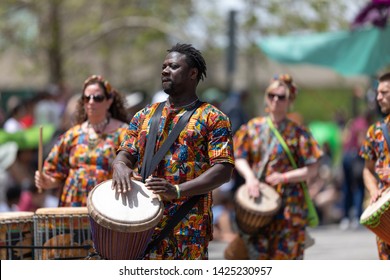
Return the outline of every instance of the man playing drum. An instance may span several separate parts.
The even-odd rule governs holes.
[[[365,159],[365,164],[363,174],[364,183],[370,195],[370,202],[372,203],[376,202],[385,189],[389,188],[390,184],[390,147],[386,142],[383,130],[381,126],[384,123],[389,130],[390,114],[390,72],[388,72],[379,77],[378,82],[377,94],[376,98],[380,107],[382,113],[386,115],[382,122],[378,121],[370,126],[367,132],[365,141],[360,150],[360,156]],[[377,243],[379,258],[383,260],[390,260],[390,245],[377,237]]]
[[[145,186],[156,194],[160,195],[164,202],[164,214],[162,219],[155,229],[152,239],[157,238],[161,231],[184,203],[195,195],[200,195],[200,198],[187,214],[164,239],[145,253],[144,259],[208,259],[208,245],[212,237],[212,218],[211,214],[212,196],[211,191],[229,180],[234,166],[233,148],[231,127],[228,117],[215,107],[207,103],[202,103],[194,112],[183,130],[155,169],[145,182]],[[163,106],[158,126],[155,144],[155,153],[160,148],[173,128],[186,111],[193,109],[199,102],[196,91],[198,83],[206,77],[206,65],[200,51],[188,44],[177,44],[170,49],[162,65],[161,79],[163,90],[170,96]],[[135,170],[142,170],[143,162],[147,151],[146,146],[152,132],[150,131],[151,119],[160,103],[156,103],[145,107],[136,114],[131,121],[125,138],[120,147],[116,158],[113,164],[113,173],[112,188],[119,193],[126,193],[131,189],[130,178],[135,176]]]

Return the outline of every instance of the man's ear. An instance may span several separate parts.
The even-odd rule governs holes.
[[[197,80],[198,74],[198,69],[194,67],[191,69],[190,76],[192,80]]]

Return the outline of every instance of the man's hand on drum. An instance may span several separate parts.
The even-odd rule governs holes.
[[[178,195],[176,187],[163,178],[159,178],[150,176],[150,177],[145,180],[145,187],[153,192],[154,194],[159,195],[165,200],[171,200],[175,199],[179,196]]]
[[[113,171],[112,184],[111,188],[117,192],[120,193],[125,193],[131,190],[131,178],[133,175],[133,170],[128,167],[124,162],[118,161],[113,163]]]

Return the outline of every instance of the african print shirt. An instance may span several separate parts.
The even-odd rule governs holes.
[[[283,173],[293,169],[288,157],[282,146],[267,124],[266,117],[257,117],[252,119],[246,124],[242,125],[238,131],[234,134],[234,143],[235,159],[242,158],[247,160],[253,171],[260,180],[265,183],[265,177],[274,172],[279,172]],[[298,167],[303,167],[316,162],[323,154],[318,144],[309,131],[304,127],[286,118],[276,127],[287,144]],[[305,203],[302,188],[299,184],[291,183],[287,185],[281,185],[275,186],[276,190],[282,195],[282,207],[284,207],[284,214],[278,218],[293,220],[294,225],[303,225],[306,223],[305,218],[307,214],[305,210],[307,207]]]
[[[96,185],[104,181],[112,178],[112,172],[111,165],[116,155],[116,152],[126,132],[127,124],[123,124],[119,129],[111,133],[103,133],[96,139],[89,139],[88,133],[82,130],[81,125],[77,125],[71,128],[62,135],[60,137],[46,159],[44,165],[45,172],[59,180],[65,181],[61,192],[60,207],[75,207],[86,206],[88,194]]]
[[[365,140],[360,148],[359,155],[366,160],[375,161],[375,173],[377,174],[379,181],[379,188],[388,188],[390,185],[390,173],[386,171],[390,168],[390,159],[389,148],[384,137],[381,127],[381,122],[379,121],[370,126],[368,129]],[[385,121],[389,129],[390,115],[383,120]]]
[[[194,113],[187,124],[156,169],[152,175],[156,177],[164,178],[173,184],[179,184],[194,179],[209,169],[215,164],[224,163],[234,164],[232,136],[230,122],[227,116],[210,104],[203,103]],[[159,103],[148,106],[136,114],[131,121],[124,140],[119,150],[126,150],[135,157],[139,159],[137,169],[140,171],[152,116]],[[175,228],[175,235],[202,236],[211,235],[211,206],[212,202],[211,191],[207,194],[202,196],[200,200],[190,212],[186,221]],[[161,118],[159,122],[155,152],[159,149],[175,125],[186,111],[185,109],[175,109],[166,103],[163,109]],[[165,226],[166,222],[188,198],[183,197],[171,202],[164,201],[165,206],[164,217],[157,227],[156,232]]]

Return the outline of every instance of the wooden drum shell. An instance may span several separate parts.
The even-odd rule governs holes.
[[[360,223],[376,234],[376,235],[386,243],[390,245],[390,187],[384,191],[379,199],[375,202],[368,206],[362,214],[360,218]]]
[[[279,194],[273,188],[263,182],[260,188],[260,198],[250,198],[249,196],[247,187],[243,185],[239,187],[235,195],[235,204],[236,222],[239,229],[248,234],[255,234],[260,228],[265,226],[270,223],[274,216],[279,210],[281,206],[281,199]]]

